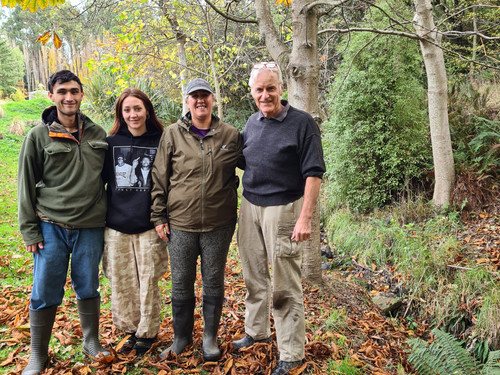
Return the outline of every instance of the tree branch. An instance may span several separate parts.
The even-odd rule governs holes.
[[[421,36],[414,34],[392,30],[383,30],[372,28],[366,28],[352,27],[354,28],[340,29],[333,28],[331,29],[325,29],[319,32],[317,35],[330,32],[341,33],[348,33],[357,31],[360,32],[371,32],[371,33],[388,35],[401,36],[416,40],[422,40],[435,45],[442,49],[446,52],[457,56],[465,61],[491,69],[500,70],[500,67],[480,62],[468,58],[464,56],[459,53],[452,50],[434,42],[431,40]],[[490,37],[496,40],[499,37]],[[446,35],[447,31],[440,34]],[[461,33],[467,33],[466,31]]]
[[[257,20],[240,18],[233,15],[229,15],[229,14],[220,10],[209,0],[204,0],[213,10],[223,17],[237,23],[249,23],[258,24]]]
[[[369,32],[379,34],[402,36],[412,39],[418,40],[425,39],[415,34],[404,32],[392,30],[382,30],[374,28],[370,28],[352,27],[354,28],[342,29],[333,28],[331,29],[325,29],[318,32],[320,34],[332,32],[339,33],[348,33],[356,31],[363,32]]]
[[[450,15],[446,18],[440,21],[436,26],[438,28],[445,22],[451,18],[452,18],[464,12],[469,9],[478,8],[500,8],[499,6],[497,6],[486,4],[475,4],[477,5],[472,5],[459,10],[456,12]]]
[[[303,7],[300,11],[300,13],[304,13],[308,12],[313,8],[320,5],[328,5],[332,7],[338,7],[351,0],[337,0],[339,1],[333,0],[329,0],[331,1],[325,0],[317,0],[310,3]]]
[[[450,31],[440,32],[442,35],[450,37],[455,37],[472,36],[477,35],[484,39],[489,40],[500,40],[500,36],[496,37],[492,36],[488,36],[483,34],[479,32],[471,31],[462,31],[464,32],[458,31],[452,31],[454,30]]]

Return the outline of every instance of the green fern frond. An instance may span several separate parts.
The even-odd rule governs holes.
[[[494,351],[489,353],[487,362],[485,364],[482,373],[482,375],[500,375],[500,350],[496,351]]]
[[[431,345],[435,344],[438,347],[435,353],[441,363],[446,363],[448,368],[449,374],[457,374],[468,375],[479,374],[479,363],[467,350],[462,347],[462,343],[449,333],[434,328],[432,331],[436,339]]]
[[[432,332],[435,337],[435,341],[429,344],[420,339],[415,339],[409,340],[409,344],[413,347],[408,359],[411,364],[412,364],[419,375],[480,375],[480,366],[477,360],[471,355],[461,346],[461,342],[448,333],[434,328]]]
[[[432,347],[429,351],[429,345],[424,341],[420,339],[412,339],[407,342],[411,345],[412,349],[408,359],[415,369],[419,375],[449,375],[447,368],[443,364],[439,362],[432,349]]]

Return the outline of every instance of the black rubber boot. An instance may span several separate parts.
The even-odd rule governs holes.
[[[217,343],[217,334],[222,311],[222,308],[224,297],[207,296],[203,296],[203,311],[204,325],[202,349],[204,361],[218,361],[221,357],[221,353]]]
[[[185,347],[192,343],[192,334],[194,326],[194,319],[195,297],[185,300],[172,298],[172,310],[174,334],[174,341],[171,346],[164,350],[160,355],[161,360],[166,357],[169,352],[173,352],[179,355],[185,348]]]
[[[57,309],[57,306],[53,306],[42,310],[29,310],[30,321],[31,353],[29,363],[23,370],[22,375],[37,375],[45,369],[47,365],[48,355],[48,347]]]
[[[100,303],[100,297],[83,300],[77,300],[78,309],[80,318],[81,327],[84,339],[82,348],[85,354],[92,358],[97,358],[101,356],[108,356],[112,354],[102,347],[99,340],[99,335],[98,331],[99,327]]]
[[[233,347],[238,350],[244,348],[250,347],[256,343],[271,343],[271,337],[265,338],[267,339],[256,340],[251,336],[247,334],[244,337],[238,340],[233,341],[232,344]]]

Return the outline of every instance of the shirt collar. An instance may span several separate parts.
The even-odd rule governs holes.
[[[271,118],[275,120],[276,120],[280,122],[283,122],[287,115],[290,108],[290,105],[287,100],[281,100],[281,104],[285,107],[275,116]],[[261,111],[259,111],[258,118],[258,120],[262,120],[262,119],[266,118]]]

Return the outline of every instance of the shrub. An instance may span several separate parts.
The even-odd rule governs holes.
[[[328,100],[332,116],[325,124],[325,156],[327,163],[328,193],[333,205],[348,204],[351,209],[365,211],[388,204],[395,195],[409,185],[411,181],[418,178],[431,159],[431,151],[426,124],[425,93],[420,79],[423,75],[420,55],[417,43],[406,39],[379,35],[367,48],[362,49],[372,36],[365,33],[352,35]]]
[[[226,108],[223,121],[235,127],[241,131],[244,127],[248,119],[253,112],[249,109],[234,108]]]
[[[459,174],[471,169],[479,173],[496,177],[500,160],[500,121],[495,118],[495,111],[490,108],[489,103],[490,92],[487,90],[481,94],[468,79],[464,82],[464,77],[461,77],[461,81],[451,83],[449,91],[449,122],[456,168]]]
[[[14,94],[13,92],[10,96],[10,100],[11,99],[15,102],[20,102],[25,100],[25,96],[23,92],[23,91],[18,88],[16,88]]]

